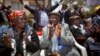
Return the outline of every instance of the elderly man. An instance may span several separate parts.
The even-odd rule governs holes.
[[[43,28],[43,33],[41,41],[40,39],[41,48],[47,48],[51,50],[51,52],[56,53],[56,52],[60,54],[62,56],[80,56],[80,55],[77,51],[74,45],[75,45],[74,40],[74,38],[69,29],[69,28],[68,24],[63,23],[65,24],[60,24],[60,15],[57,13],[50,13],[49,16],[49,24]]]

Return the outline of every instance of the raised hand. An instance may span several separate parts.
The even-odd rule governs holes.
[[[58,23],[58,24],[55,29],[55,33],[57,37],[60,37],[61,33],[61,24]]]
[[[38,0],[34,0],[37,6],[40,8],[40,3],[39,5]]]
[[[53,32],[55,28],[54,27],[52,23],[49,27],[49,38],[50,40],[53,35]]]

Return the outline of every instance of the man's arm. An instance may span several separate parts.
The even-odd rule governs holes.
[[[60,44],[65,45],[73,46],[75,43],[74,42],[74,38],[71,32],[70,32],[68,24],[64,24],[62,28],[61,35],[61,40]]]
[[[23,0],[19,0],[21,4],[23,4],[25,8],[31,12],[31,13],[35,13],[35,9],[37,9],[35,7],[31,7],[27,5],[24,4]]]
[[[47,10],[48,14],[49,13],[51,12],[59,6],[58,2],[57,4],[48,9]]]
[[[27,5],[23,6],[33,14],[36,12],[36,8],[35,7],[31,7]]]
[[[60,3],[55,3],[57,4],[53,6],[47,10],[49,14],[51,12],[59,6],[59,4],[61,4],[63,0],[61,0]]]
[[[50,8],[51,6],[51,0],[48,0],[47,8]]]
[[[39,5],[38,0],[34,0],[37,6],[40,8],[40,3]]]

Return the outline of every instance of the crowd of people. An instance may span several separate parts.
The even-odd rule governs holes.
[[[81,9],[78,5],[73,5],[73,11],[69,10],[67,5],[63,4],[62,1],[64,0],[62,0],[58,3],[57,3],[53,6],[49,7],[51,8],[46,8],[45,5],[44,0],[40,3],[39,4],[37,0],[34,0],[37,6],[35,7],[31,7],[28,5],[24,4],[23,0],[19,0],[20,2],[23,6],[26,9],[34,16],[35,24],[34,22],[31,26],[27,21],[27,19],[25,11],[21,11],[19,10],[13,11],[9,8],[11,8],[11,6],[8,6],[8,7],[2,4],[0,4],[0,56],[100,56],[100,5],[93,9],[95,9],[95,13],[94,13],[91,15],[84,15]],[[56,9],[60,4],[62,5],[62,9],[58,12],[51,12]]]

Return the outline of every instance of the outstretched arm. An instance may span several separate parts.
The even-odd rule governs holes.
[[[24,4],[23,0],[19,0],[21,4],[23,4],[25,8],[31,12],[31,13],[35,13],[35,9],[37,9],[35,7],[31,7],[27,5]]]
[[[45,7],[45,0],[41,1],[43,2],[43,7]]]
[[[51,0],[48,0],[47,8],[50,8],[51,6]]]
[[[61,0],[60,3],[56,3],[56,5],[52,6],[49,10],[48,8],[48,13],[51,12],[56,9],[59,5],[60,4],[61,4],[63,0]]]
[[[38,0],[34,0],[37,6],[40,8],[40,3],[39,5]]]

